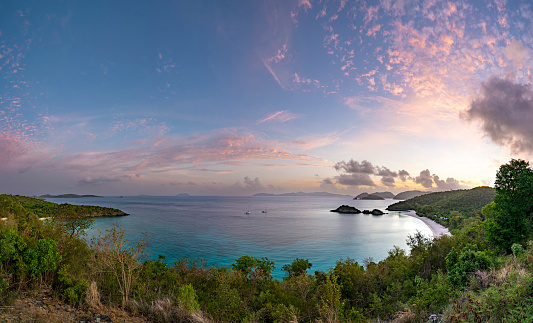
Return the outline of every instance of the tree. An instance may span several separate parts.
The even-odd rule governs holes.
[[[241,272],[245,277],[249,278],[260,278],[268,280],[272,278],[271,273],[275,267],[274,262],[263,256],[261,259],[245,255],[237,259],[233,265],[232,263],[233,270]]]
[[[124,230],[118,224],[114,224],[113,228],[106,230],[106,234],[102,236],[101,231],[98,237],[93,243],[95,254],[97,258],[96,263],[101,267],[103,271],[110,272],[114,275],[118,283],[120,292],[122,296],[122,306],[126,306],[129,302],[129,294],[132,284],[138,273],[143,261],[146,256],[145,249],[145,241],[141,240],[136,245],[128,246],[128,241],[124,239]]]
[[[307,269],[310,269],[312,266],[308,259],[304,259],[296,258],[291,264],[287,264],[282,267],[282,270],[286,272],[288,276],[289,277],[293,277],[298,276],[307,272]]]
[[[483,209],[483,213],[487,220],[486,228],[488,241],[504,250],[509,251],[511,246],[515,243],[520,243],[524,241],[528,233],[528,228],[531,223],[531,215],[533,208],[533,172],[529,167],[529,163],[525,161],[512,159],[508,164],[500,166],[496,176],[495,184],[496,194],[493,205],[490,204]]]

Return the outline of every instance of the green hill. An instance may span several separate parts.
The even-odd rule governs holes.
[[[467,219],[475,219],[484,220],[481,211],[484,206],[492,202],[496,194],[494,189],[489,187],[478,187],[467,190],[458,190],[432,193],[419,196],[390,205],[387,209],[391,211],[398,211],[415,210],[418,215],[427,217],[446,226],[452,230],[462,228],[465,224],[469,224],[473,221],[464,221]]]
[[[2,194],[0,197],[0,218],[9,217],[9,215],[18,216],[23,216],[27,217],[33,215],[39,218],[53,217],[64,214],[75,214],[88,217],[113,216],[118,216],[127,215],[126,213],[120,210],[106,207],[82,205],[73,205],[65,203],[59,204],[49,202],[36,198],[14,195],[8,195]]]

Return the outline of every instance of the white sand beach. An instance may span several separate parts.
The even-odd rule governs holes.
[[[430,229],[432,231],[435,238],[445,235],[451,236],[451,234],[449,230],[445,227],[443,225],[439,224],[428,218],[418,216],[415,211],[411,210],[406,213],[403,213],[403,215],[407,215],[413,217],[414,217],[424,222]]]

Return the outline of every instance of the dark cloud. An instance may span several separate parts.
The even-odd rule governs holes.
[[[342,170],[348,173],[374,174],[375,170],[374,167],[371,162],[364,160],[360,163],[359,162],[352,159],[351,160],[347,162],[343,161],[339,162],[334,165],[334,167],[337,171]]]
[[[404,182],[409,178],[409,173],[405,170],[400,170],[398,174],[401,180]]]
[[[459,181],[453,178],[447,178],[446,181],[442,180],[440,180],[439,176],[435,175],[434,174],[433,179],[439,190],[450,190],[461,189],[466,188],[466,187],[460,184]]]
[[[245,188],[248,189],[262,189],[264,188],[262,184],[260,182],[259,178],[257,177],[253,180],[247,176],[243,178],[245,179],[244,180]]]
[[[377,186],[372,179],[371,175],[380,176],[380,186],[392,187],[396,187],[396,178],[403,182],[412,181],[417,184],[421,185],[425,188],[431,188],[436,186],[438,190],[451,190],[467,188],[467,186],[461,185],[459,181],[453,178],[448,178],[442,181],[439,176],[432,174],[428,169],[421,171],[419,176],[411,177],[409,172],[405,170],[393,171],[387,167],[374,165],[370,162],[366,160],[359,162],[352,159],[346,163],[345,161],[337,162],[334,167],[338,171],[344,172],[333,179],[327,178],[321,181],[321,185],[335,184],[334,179],[338,184],[350,186]]]
[[[420,172],[420,176],[417,176],[415,179],[415,183],[421,184],[423,187],[427,188],[431,188],[433,185],[433,178],[431,175],[429,170],[427,169]]]
[[[395,179],[393,177],[389,177],[385,176],[381,178],[381,183],[386,186],[390,187],[394,187],[395,185]]]
[[[368,174],[362,173],[353,173],[351,174],[341,174],[340,176],[336,177],[337,181],[337,183],[344,185],[351,186],[376,186]]]
[[[334,183],[331,178],[328,177],[328,178],[323,179],[321,182],[321,184],[331,185],[335,184]]]
[[[484,132],[494,142],[502,146],[508,146],[514,153],[523,152],[533,153],[533,90],[531,85],[519,84],[500,78],[494,77],[482,84],[480,96],[471,102],[469,109],[465,113],[466,120],[479,121]]]
[[[392,171],[386,167],[382,167],[376,166],[375,170],[376,170],[375,174],[380,176],[393,177],[397,177],[398,175],[398,173]]]

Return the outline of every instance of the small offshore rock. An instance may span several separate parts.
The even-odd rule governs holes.
[[[361,213],[361,211],[354,207],[347,205],[342,205],[337,208],[338,209],[332,210],[329,211],[332,212],[343,213],[348,214],[356,214]]]

